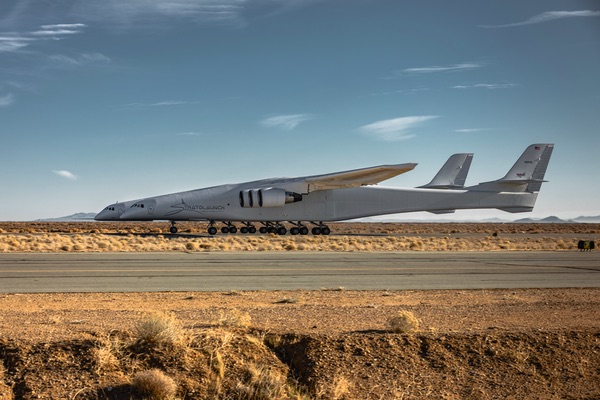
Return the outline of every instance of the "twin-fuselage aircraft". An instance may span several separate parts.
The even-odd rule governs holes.
[[[326,222],[347,220],[379,215],[421,211],[426,211],[438,214],[451,213],[458,209],[498,209],[512,213],[532,211],[553,150],[553,144],[531,144],[523,153],[506,175],[499,179],[468,187],[464,186],[473,155],[469,153],[456,154],[450,157],[430,183],[416,188],[399,188],[374,186],[381,182],[413,169],[418,164],[410,163],[378,166],[314,176],[267,179],[237,184],[229,184],[111,204],[94,217],[99,221],[147,221],[160,220],[171,221],[170,232],[177,233],[176,221],[205,221],[209,222],[208,233],[214,236],[217,232],[216,223],[222,223],[221,233],[236,233],[240,224],[240,233],[256,233],[258,224],[260,233],[273,233],[283,235],[288,232],[285,223],[292,225],[289,232],[293,235],[309,233],[308,226],[312,226],[312,235],[327,235],[331,232]]]

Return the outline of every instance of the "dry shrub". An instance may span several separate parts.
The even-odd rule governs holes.
[[[418,331],[419,327],[419,320],[415,317],[413,313],[409,311],[401,310],[396,316],[392,317],[387,321],[389,327],[392,332],[401,333],[405,333],[414,332]]]
[[[161,371],[157,369],[148,370],[139,372],[133,377],[132,386],[140,393],[149,399],[156,400],[167,400],[174,399],[177,388],[175,381],[170,377],[166,375]]]
[[[93,348],[92,351],[93,359],[96,366],[96,373],[100,375],[105,372],[118,370],[120,365],[120,359],[122,358],[125,345],[117,336],[113,337],[109,334],[105,339],[102,339],[97,343],[97,347]]]
[[[251,316],[246,312],[241,311],[237,309],[232,309],[225,313],[221,313],[217,324],[222,326],[237,327],[241,327],[243,328],[251,326]]]
[[[236,389],[240,399],[255,400],[262,400],[281,399],[288,398],[288,389],[286,376],[279,371],[265,366],[257,366],[253,364],[249,364],[246,368],[246,376],[243,377],[243,381],[238,382]]]
[[[184,331],[179,321],[172,314],[157,313],[148,315],[135,323],[136,338],[140,342],[157,345],[173,345],[181,342],[184,338]]]
[[[336,375],[331,383],[322,384],[318,385],[316,391],[316,395],[317,399],[321,399],[334,400],[342,399],[350,393],[351,383],[345,376],[341,375]]]

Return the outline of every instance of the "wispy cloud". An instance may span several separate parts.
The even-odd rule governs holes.
[[[142,103],[140,102],[124,104],[122,107],[127,108],[140,108],[161,107],[167,107],[185,105],[192,104],[196,104],[200,102],[196,101],[185,101],[171,100],[162,101],[153,103]]]
[[[57,55],[52,55],[48,58],[52,61],[54,66],[58,66],[75,67],[93,63],[105,64],[111,62],[111,59],[104,55],[96,52],[90,53],[83,53],[75,56]]]
[[[143,0],[112,0],[100,2],[96,0],[80,0],[76,1],[53,1],[49,2],[27,1],[16,1],[13,6],[8,6],[0,20],[6,26],[18,26],[21,21],[36,16],[43,16],[43,20],[51,20],[59,18],[71,18],[88,23],[101,24],[113,28],[124,29],[147,28],[152,26],[160,28],[165,18],[191,21],[195,23],[212,23],[239,26],[244,26],[244,12],[247,0],[171,0],[165,1]],[[60,33],[66,35],[76,33],[86,25],[78,23],[65,23],[63,24],[43,25],[31,34],[43,36]],[[276,5],[278,9],[284,6]]]
[[[521,26],[542,23],[560,19],[568,18],[591,17],[600,17],[600,11],[584,10],[577,11],[550,11],[539,14],[532,17],[527,20],[520,22],[506,24],[500,25],[480,25],[480,27],[485,28],[499,28]]]
[[[52,172],[59,176],[64,178],[70,180],[74,181],[78,179],[78,176],[74,174],[67,170],[53,170]]]
[[[418,67],[403,69],[401,72],[409,74],[422,74],[444,72],[457,72],[462,71],[471,70],[483,67],[483,65],[479,63],[459,63],[461,64],[456,64],[444,66],[436,66]]]
[[[86,25],[79,23],[73,24],[41,25],[39,30],[28,32],[16,32],[0,33],[0,52],[14,52],[44,40],[59,40],[66,36],[76,34],[82,33]]]
[[[453,89],[465,89],[482,88],[491,90],[500,89],[504,89],[513,88],[519,86],[518,84],[510,83],[487,84],[485,83],[477,83],[479,84],[467,85],[460,85],[452,86]]]
[[[114,30],[151,29],[164,29],[166,20],[185,22],[204,25],[209,24],[236,28],[247,26],[249,18],[260,17],[270,17],[311,4],[314,0],[204,0],[115,0],[101,1],[95,0],[41,1],[24,0],[10,2],[6,7],[2,1],[3,8],[0,18],[0,26],[20,26],[25,20],[29,21],[33,18],[39,18],[40,22],[67,18]],[[43,35],[52,30],[76,31],[82,28],[76,24],[41,25],[38,35]]]
[[[182,132],[175,134],[178,136],[197,136],[201,135],[200,133],[196,132]]]
[[[29,32],[33,35],[40,36],[57,36],[77,34],[82,32],[82,29],[86,27],[86,25],[81,23],[75,23],[73,24],[64,24],[44,25],[40,26],[41,29],[31,32]]]
[[[0,52],[12,52],[17,51],[22,48],[29,46],[36,39],[27,37],[14,33],[15,34],[9,33],[0,33]]]
[[[398,94],[409,95],[413,95],[417,93],[431,90],[428,88],[416,88],[414,89],[406,89],[391,91],[376,93],[372,93],[371,96],[384,96]]]
[[[275,127],[280,128],[287,130],[293,130],[301,123],[308,120],[315,119],[311,114],[292,114],[290,115],[279,115],[271,117],[265,119],[260,122],[263,126],[275,128]]]
[[[361,127],[360,126],[359,131],[371,137],[386,141],[400,141],[410,139],[416,136],[410,132],[425,122],[438,118],[440,116],[410,116],[378,121]]]
[[[9,93],[3,96],[0,96],[0,107],[5,107],[9,106],[14,103],[14,95],[11,93]]]
[[[459,133],[475,133],[479,132],[486,131],[490,130],[490,128],[466,128],[462,129],[458,129],[454,130],[454,132]]]

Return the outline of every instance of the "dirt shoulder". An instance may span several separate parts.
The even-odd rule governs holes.
[[[20,340],[25,338],[36,341],[67,340],[75,337],[88,338],[90,333],[132,328],[135,321],[150,312],[173,313],[189,328],[214,326],[222,316],[236,312],[250,314],[252,327],[277,334],[343,334],[387,329],[387,320],[399,309],[412,311],[421,322],[420,331],[439,333],[464,332],[484,332],[492,330],[514,331],[540,329],[546,330],[567,329],[600,329],[600,289],[564,289],[425,291],[358,291],[336,290],[306,291],[260,291],[143,293],[0,294],[0,330],[5,338]]]
[[[161,293],[11,294],[0,295],[0,350],[4,363],[0,381],[1,398],[142,398],[133,382],[138,372],[156,367],[176,381],[178,398],[241,398],[239,384],[250,385],[247,377],[264,367],[287,382],[282,390],[261,398],[297,398],[298,390],[307,398],[323,399],[466,398],[597,398],[600,394],[600,289],[533,289],[525,290],[397,291],[278,291]],[[136,325],[147,315],[170,315],[190,339],[183,345],[151,345],[137,338]],[[402,334],[389,332],[387,321],[401,310],[410,311],[420,320],[418,332]],[[223,363],[215,372],[215,359],[218,355]]]

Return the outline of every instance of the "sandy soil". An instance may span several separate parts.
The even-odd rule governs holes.
[[[598,240],[600,233],[600,224],[470,224],[466,223],[430,224],[382,224],[344,223],[330,224],[332,236],[292,236],[235,234],[210,236],[206,233],[206,223],[179,223],[180,235],[163,234],[168,230],[168,224],[163,222],[148,223],[0,223],[0,252],[157,252],[180,251],[216,252],[229,251],[460,251],[500,251],[507,250],[530,251],[562,251],[576,249],[578,240]]]
[[[0,294],[0,399],[130,399],[153,398],[208,399],[392,399],[423,398],[456,399],[534,398],[541,399],[600,399],[600,289],[570,289],[423,291],[265,291],[205,293]],[[387,228],[387,235],[430,235],[457,235],[465,238],[510,236],[515,243],[528,236],[565,237],[572,241],[583,234],[592,238],[599,232],[596,225],[555,226],[456,225],[370,226],[363,224],[348,231],[348,235],[379,235],[372,230]],[[409,333],[391,332],[388,322],[401,311],[411,312],[419,321],[419,328]],[[39,228],[26,232],[0,224],[6,235],[46,234],[40,229],[59,229],[58,235],[65,235],[65,225]],[[76,224],[82,235],[105,235]],[[141,372],[159,370],[150,383]]]

